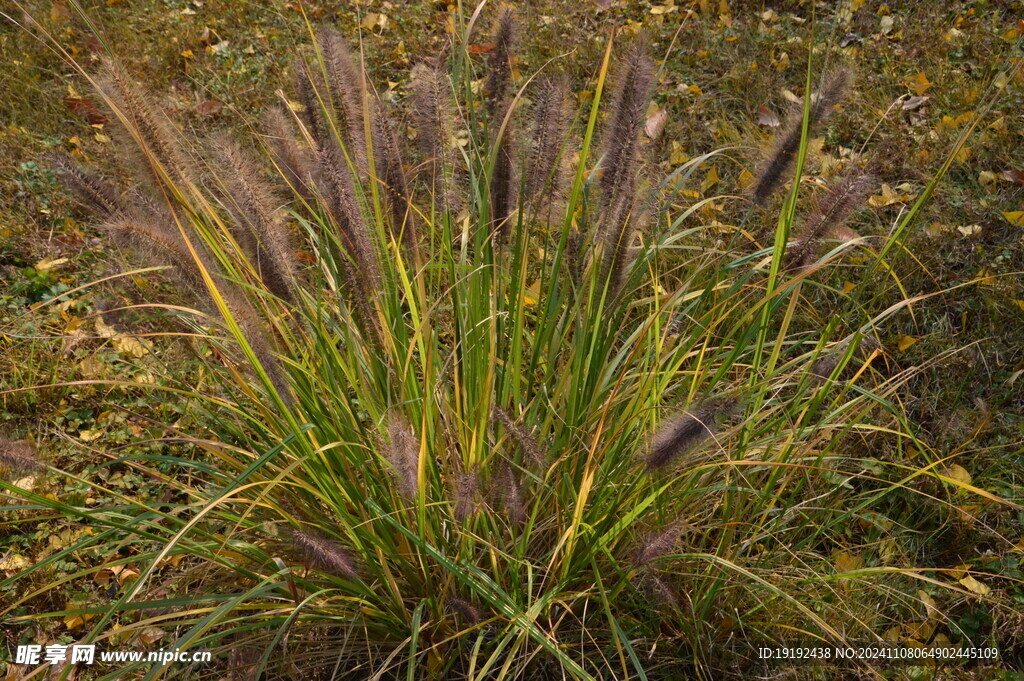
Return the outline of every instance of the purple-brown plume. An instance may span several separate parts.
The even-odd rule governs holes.
[[[37,456],[35,447],[24,443],[15,442],[0,438],[0,466],[21,473],[35,473],[40,471],[44,468]]]
[[[799,244],[787,261],[798,270],[808,267],[814,260],[822,239],[827,237],[832,231],[844,224],[849,217],[863,202],[871,185],[871,178],[864,174],[849,175],[823,199],[817,202],[815,210],[807,219],[799,239]]]
[[[408,499],[415,498],[418,490],[418,479],[420,443],[407,419],[402,415],[396,412],[388,418],[388,429],[389,445],[387,451],[387,458],[395,470],[395,478],[399,492]]]
[[[332,540],[322,535],[307,531],[289,527],[285,530],[284,534],[296,548],[300,549],[309,561],[319,567],[330,571],[347,579],[356,579],[358,575],[355,558],[350,553],[339,546]]]
[[[767,200],[788,178],[796,159],[802,137],[803,117],[802,113],[792,115],[785,127],[777,136],[772,150],[765,159],[748,191],[751,198],[755,205],[763,205]],[[812,99],[809,109],[808,131],[812,133],[818,125],[830,115],[833,109],[842,99],[849,87],[853,78],[852,71],[844,67],[838,69],[827,76],[820,90]]]
[[[660,469],[675,460],[681,455],[712,437],[718,430],[718,422],[737,410],[739,403],[738,398],[721,396],[707,399],[686,409],[676,416],[663,422],[649,442],[646,463],[648,470]]]

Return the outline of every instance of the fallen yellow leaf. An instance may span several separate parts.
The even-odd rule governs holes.
[[[970,591],[982,596],[987,595],[991,592],[991,588],[979,581],[969,574],[957,581]]]
[[[844,551],[840,551],[835,556],[834,567],[838,573],[844,573],[853,571],[861,568],[865,565],[862,558]]]
[[[972,478],[969,472],[961,466],[957,464],[950,464],[944,471],[945,476],[951,479],[964,484],[971,484]]]
[[[102,430],[83,430],[79,432],[79,438],[84,442],[90,442],[95,440],[102,436]]]
[[[912,90],[919,96],[923,95],[931,86],[931,84],[924,72],[920,72],[910,78],[909,84]]]
[[[718,183],[720,179],[717,170],[717,165],[713,165],[702,182],[701,191],[703,192]]]
[[[909,194],[903,193],[899,193],[894,190],[887,184],[883,184],[881,190],[881,194],[872,196],[868,200],[868,204],[874,207],[882,207],[909,200],[910,198]]]
[[[95,323],[94,323],[96,332],[100,337],[107,338],[112,338],[117,336],[117,330],[106,324],[106,323],[102,316],[102,315],[96,317]]]
[[[540,282],[538,279],[526,289],[523,294],[523,304],[530,306],[534,305],[538,302],[540,293]]]
[[[30,560],[21,555],[13,553],[1,559],[0,560],[0,570],[5,571],[15,571],[19,572],[28,567],[32,564]]]
[[[925,606],[929,619],[935,618],[939,613],[935,600],[926,592],[919,589],[917,593],[918,597]]]
[[[904,334],[899,339],[897,343],[897,347],[900,352],[905,351],[919,340],[915,338]]]
[[[55,259],[45,258],[41,260],[34,266],[37,271],[47,271],[68,262],[68,258],[59,258]]]
[[[1003,212],[1002,215],[1009,223],[1015,226],[1024,226],[1024,211],[1012,211],[1010,212]]]

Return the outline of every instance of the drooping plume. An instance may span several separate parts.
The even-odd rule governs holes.
[[[214,138],[213,149],[219,166],[216,177],[219,182],[223,202],[234,221],[233,227],[236,237],[247,251],[252,263],[268,290],[283,300],[293,301],[296,284],[294,260],[288,242],[287,230],[272,186],[261,177],[254,161],[238,142],[226,136]]]
[[[661,531],[642,540],[635,550],[631,559],[632,564],[637,568],[642,567],[673,551],[678,544],[683,534],[691,528],[685,520],[680,520],[670,524]]]
[[[474,625],[478,623],[484,619],[483,612],[476,606],[467,600],[457,596],[451,595],[445,600],[449,608],[461,617],[467,624]]]
[[[65,186],[72,190],[88,207],[104,218],[128,213],[128,206],[115,186],[108,179],[97,173],[83,169],[73,162],[66,153],[51,154],[47,159]]]
[[[167,179],[181,188],[191,184],[193,178],[192,165],[180,144],[178,131],[166,116],[158,113],[147,96],[132,80],[116,60],[104,57],[99,77],[97,82],[101,93],[107,101],[118,124],[117,128],[127,134],[128,138],[119,145],[127,156],[134,161],[141,176],[155,182],[159,186],[164,184]]]
[[[658,606],[665,609],[677,611],[681,609],[679,595],[663,578],[658,575],[653,573],[648,573],[645,577],[643,582],[646,589],[655,600]]]
[[[296,140],[297,132],[288,114],[280,107],[272,107],[267,112],[264,119],[266,134],[272,150],[274,162],[292,190],[307,202],[312,199],[311,185],[312,181],[311,159],[308,148],[300,147]]]
[[[763,205],[771,195],[787,181],[796,159],[800,146],[802,135],[803,117],[802,112],[791,116],[785,127],[778,135],[771,151],[762,164],[748,192],[755,205]],[[831,113],[833,109],[842,99],[849,88],[853,78],[852,72],[843,66],[827,76],[820,91],[813,96],[809,109],[808,129],[811,134]]]
[[[708,399],[685,410],[675,417],[669,419],[662,424],[650,440],[646,460],[647,469],[652,471],[664,467],[694,447],[706,441],[718,431],[719,422],[735,411],[739,405],[738,398],[721,396]]]
[[[15,442],[0,438],[0,467],[6,468],[14,472],[27,474],[36,473],[42,470],[43,466],[37,457],[35,447],[24,443]]]
[[[612,101],[612,114],[603,134],[603,173],[598,184],[601,191],[599,225],[601,238],[604,243],[603,270],[610,283],[610,298],[615,296],[625,271],[632,259],[633,233],[638,222],[636,207],[639,136],[653,81],[654,67],[647,53],[645,39],[637,38],[627,54]]]
[[[123,216],[115,216],[101,224],[101,228],[108,232],[116,242],[131,249],[155,265],[173,267],[180,281],[200,300],[207,300],[208,290],[198,264],[189,249],[179,230],[165,219],[154,214],[140,216],[133,215]],[[205,248],[195,240],[191,243],[209,271],[212,260],[205,255]]]
[[[387,451],[387,457],[395,471],[396,483],[400,493],[408,499],[415,498],[418,490],[418,478],[420,443],[408,421],[401,415],[396,412],[389,417],[388,428],[389,445]]]
[[[798,269],[806,268],[814,261],[822,239],[827,237],[833,231],[844,224],[849,217],[863,202],[871,185],[871,178],[864,174],[855,174],[847,177],[824,198],[818,202],[813,213],[807,219],[799,239],[799,244],[787,259],[788,263]]]
[[[460,204],[460,198],[455,190],[456,168],[456,156],[453,144],[454,121],[451,103],[450,84],[439,59],[417,63],[412,69],[410,86],[411,114],[417,134],[417,142],[423,158],[423,168],[430,193],[436,200],[440,209],[453,213],[457,211]]]
[[[286,404],[291,404],[292,399],[277,360],[274,356],[270,336],[265,322],[237,286],[222,278],[214,258],[200,239],[191,239],[192,252],[176,226],[153,212],[143,216],[135,215],[111,218],[101,225],[116,241],[131,249],[154,264],[173,267],[179,283],[218,321],[223,322],[225,318],[214,302],[203,274],[203,268],[212,277],[220,295],[257,359],[276,390]]]
[[[411,253],[415,251],[419,239],[415,212],[411,207],[403,161],[395,130],[395,126],[385,110],[382,102],[378,102],[375,108],[373,121],[375,165],[376,176],[383,188],[392,235]]]
[[[556,77],[544,80],[540,85],[531,112],[531,133],[525,160],[524,196],[526,201],[537,203],[547,196],[549,205],[563,193],[565,177],[565,158],[561,151],[566,138],[570,120],[568,104],[569,91],[564,78]]]
[[[496,405],[493,409],[493,418],[501,423],[508,435],[523,453],[523,461],[529,465],[536,465],[542,463],[546,456],[546,453],[533,433],[519,423],[506,411]]]
[[[295,528],[287,528],[284,534],[296,548],[300,549],[309,561],[344,578],[351,579],[359,578],[355,559],[350,553],[339,546],[332,540],[318,534]]]

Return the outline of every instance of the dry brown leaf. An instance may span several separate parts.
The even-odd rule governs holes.
[[[781,122],[778,116],[767,108],[765,105],[761,105],[758,110],[758,126],[777,127],[781,126]]]
[[[645,132],[648,137],[653,140],[658,138],[663,132],[668,120],[668,113],[666,109],[658,107],[654,104],[655,110],[646,118],[645,128]]]

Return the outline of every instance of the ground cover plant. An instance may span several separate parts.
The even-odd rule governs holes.
[[[678,35],[656,52],[644,30],[608,31],[584,88],[552,61],[518,73],[519,18],[508,8],[479,7],[476,12],[451,10],[452,41],[411,65],[406,95],[396,104],[364,71],[374,56],[331,27],[314,28],[293,62],[294,83],[240,133],[180,129],[112,53],[76,69],[105,119],[103,133],[132,171],[126,185],[59,154],[40,159],[89,209],[103,239],[125,252],[136,303],[95,316],[95,324],[140,370],[131,381],[101,376],[72,385],[110,384],[147,400],[186,402],[189,414],[158,447],[127,446],[92,476],[47,465],[24,443],[4,443],[5,490],[19,528],[55,513],[76,527],[61,547],[11,572],[2,617],[19,641],[34,623],[61,620],[75,641],[213,650],[216,663],[204,669],[138,665],[98,670],[101,678],[171,674],[280,678],[665,678],[755,673],[754,644],[781,641],[900,639],[920,646],[969,641],[978,633],[936,603],[987,597],[990,618],[1013,613],[1012,596],[991,595],[988,576],[961,562],[941,567],[907,557],[922,530],[911,522],[922,503],[967,516],[1020,512],[1011,496],[980,488],[950,454],[922,439],[902,400],[920,376],[955,354],[956,347],[902,371],[881,351],[886,326],[933,296],[908,294],[880,306],[879,278],[902,284],[894,270],[922,210],[1003,88],[992,87],[919,196],[880,239],[864,238],[845,223],[872,208],[886,153],[869,144],[839,160],[826,182],[803,183],[815,136],[858,91],[861,72],[809,56],[794,110],[745,179],[742,198],[711,192],[736,148],[716,147],[662,168],[656,154],[665,116],[650,101]],[[41,478],[64,477],[93,492],[67,500],[35,488]],[[98,587],[75,603],[47,603],[50,594],[79,579]],[[158,499],[120,490],[127,474],[158,484]],[[851,290],[828,276],[849,261],[865,267]],[[727,200],[743,206],[733,227],[711,218]],[[824,295],[837,316],[825,326],[810,323]],[[63,306],[77,291],[53,290],[39,309]],[[851,540],[877,544],[877,561],[848,550]],[[115,316],[132,332],[117,332],[103,319]],[[23,379],[16,392],[48,381]]]

